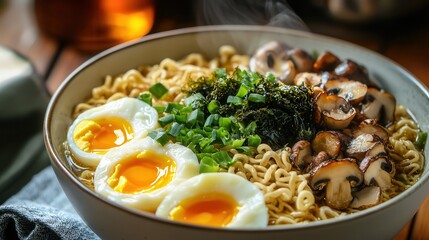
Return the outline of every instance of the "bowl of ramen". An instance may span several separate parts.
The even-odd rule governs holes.
[[[45,141],[57,178],[77,212],[91,229],[103,239],[133,238],[164,239],[174,236],[180,239],[312,239],[317,238],[392,239],[413,216],[429,192],[429,168],[424,153],[429,149],[425,143],[429,126],[429,94],[427,88],[400,66],[378,54],[346,42],[319,35],[279,28],[256,26],[211,26],[183,29],[150,35],[140,40],[115,47],[99,54],[80,66],[63,82],[50,101],[44,124]]]

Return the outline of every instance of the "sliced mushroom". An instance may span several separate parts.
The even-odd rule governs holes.
[[[319,75],[315,73],[305,72],[301,72],[296,75],[293,82],[294,82],[295,85],[315,86],[319,86],[322,82],[322,77]]]
[[[313,68],[315,72],[328,71],[332,71],[337,65],[341,63],[341,60],[335,55],[328,51],[327,51],[318,56],[313,66]]]
[[[365,157],[375,157],[383,155],[383,156],[387,156],[386,146],[381,142],[378,142],[370,148],[369,151],[366,152]]]
[[[362,106],[361,112],[366,118],[375,119],[383,125],[386,126],[394,121],[394,116],[396,105],[396,100],[394,96],[389,93],[380,91],[374,88],[368,88],[367,94],[363,105]]]
[[[339,135],[334,131],[319,131],[313,139],[312,142],[311,146],[314,152],[318,153],[323,151],[327,153],[330,158],[336,158],[340,153],[342,142]]]
[[[356,137],[362,134],[368,134],[375,135],[379,137],[383,143],[387,143],[389,135],[387,131],[383,126],[379,125],[375,119],[367,119],[363,121],[362,121],[359,125],[353,132],[353,137]]]
[[[294,49],[288,51],[289,59],[294,63],[295,67],[298,72],[311,72],[313,69],[314,60],[313,59],[307,52],[302,49],[298,48],[294,48]]]
[[[312,93],[313,99],[316,99],[319,94],[325,91],[321,88],[316,86],[316,87],[313,88],[313,95]]]
[[[361,102],[364,98],[367,92],[367,86],[361,82],[350,80],[344,79],[340,79],[342,80],[331,80],[325,83],[325,90],[329,92],[329,93],[333,93],[341,97],[350,102],[350,104],[355,105]]]
[[[315,123],[324,125],[330,129],[343,129],[349,126],[350,123],[353,119],[356,114],[356,110],[343,98],[336,95],[330,95],[326,92],[321,92],[317,97],[315,101]]]
[[[311,188],[317,191],[325,190],[325,200],[327,205],[338,210],[347,209],[353,198],[352,193],[352,189],[363,183],[363,175],[357,164],[352,159],[342,159],[340,160],[329,160],[321,163],[310,171],[310,184]]]
[[[378,85],[369,78],[366,68],[362,66],[351,60],[348,59],[343,62],[337,65],[334,71],[337,76],[346,78],[358,81],[370,87],[380,88],[378,86]]]
[[[292,148],[292,153],[290,156],[290,158],[293,163],[297,168],[301,170],[305,170],[309,164],[313,161],[312,152],[311,146],[309,142],[305,140],[301,140],[294,144]]]
[[[365,209],[376,205],[380,203],[381,201],[381,188],[377,186],[368,186],[355,193],[354,194],[354,198],[350,205],[351,208],[358,209]]]
[[[259,48],[250,60],[249,64],[250,70],[258,72],[262,74],[269,72],[273,73],[278,79],[286,84],[292,84],[294,78],[296,74],[295,66],[289,58],[288,52],[289,48],[286,44],[275,41],[271,41]]]
[[[315,156],[310,164],[307,169],[307,172],[319,165],[321,163],[330,159],[329,155],[324,151],[321,151]]]
[[[379,142],[377,138],[370,134],[361,134],[354,138],[350,141],[347,148],[346,153],[347,156],[355,158],[360,161],[364,159],[366,155],[367,152],[371,150],[376,143]]]
[[[378,186],[382,189],[388,189],[392,184],[392,176],[394,173],[394,169],[393,165],[389,159],[385,156],[375,156],[377,157],[368,156],[362,160],[361,165],[360,163],[360,168],[364,174],[364,183],[369,186],[374,184]]]

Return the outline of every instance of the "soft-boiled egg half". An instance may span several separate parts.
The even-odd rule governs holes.
[[[229,173],[204,173],[191,178],[182,183],[166,196],[156,211],[156,215],[177,221],[214,227],[239,228],[257,228],[266,227],[268,223],[268,213],[263,194],[256,186],[247,180],[237,175]]]
[[[174,189],[182,182],[198,174],[199,172],[199,165],[196,155],[188,148],[178,144],[168,143],[163,146],[149,136],[141,139],[136,139],[121,146],[113,149],[104,155],[94,173],[94,185],[95,191],[108,198],[122,205],[137,209],[154,213],[160,203],[166,195]]]
[[[111,149],[120,146],[134,138],[144,137],[148,131],[157,128],[158,115],[156,110],[146,103],[135,98],[129,98],[127,97],[110,102],[104,105],[87,110],[78,116],[74,121],[68,131],[67,138],[69,148],[75,160],[83,165],[91,167],[96,167],[103,155]]]

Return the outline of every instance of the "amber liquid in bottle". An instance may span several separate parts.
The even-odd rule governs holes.
[[[154,7],[153,0],[34,0],[34,6],[36,19],[40,29],[50,35],[67,42],[79,49],[84,51],[91,52],[100,51],[115,45],[144,36],[151,30],[154,18]]]

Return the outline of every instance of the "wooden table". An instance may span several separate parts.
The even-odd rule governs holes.
[[[0,44],[13,48],[29,58],[34,64],[38,72],[46,82],[48,90],[52,93],[71,71],[96,53],[83,53],[66,44],[44,35],[38,28],[35,21],[31,0],[0,0]],[[427,45],[429,41],[429,17],[425,17],[415,20],[421,23],[404,31],[397,31],[393,29],[384,29],[380,34],[375,26],[372,32],[359,27],[336,25],[332,22],[321,21],[312,17],[302,18],[313,32],[324,34],[347,40],[358,44],[380,53],[395,61],[406,68],[425,84],[429,87],[429,49]],[[412,220],[402,229],[395,239],[399,240],[412,239],[429,239],[429,196]],[[161,20],[158,14],[153,32],[194,25],[188,21],[177,21],[167,18]]]

